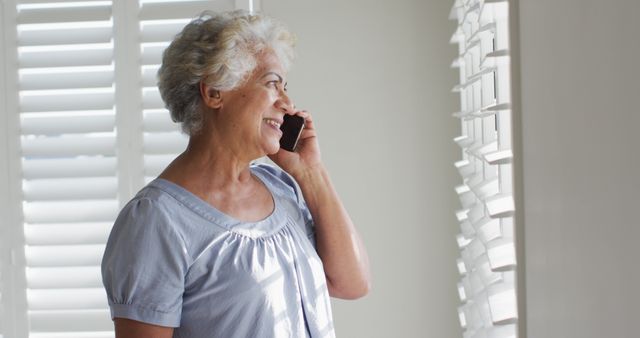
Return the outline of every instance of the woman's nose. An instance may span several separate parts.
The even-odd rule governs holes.
[[[281,91],[281,93],[278,99],[275,103],[276,108],[286,114],[293,114],[295,111],[295,106],[285,91]]]

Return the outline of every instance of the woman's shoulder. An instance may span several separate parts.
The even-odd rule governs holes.
[[[172,199],[164,192],[157,189],[153,189],[149,184],[143,188],[131,199],[124,205],[120,211],[115,223],[116,226],[123,223],[129,225],[129,223],[139,223],[143,220],[153,219],[156,221],[148,223],[151,224],[146,226],[156,226],[166,222],[157,222],[159,220],[168,218],[169,212],[171,208]]]
[[[136,195],[127,202],[122,208],[121,213],[126,212],[135,214],[140,213],[155,213],[170,210],[176,202],[175,198],[171,196],[168,192],[158,187],[155,181],[152,181],[136,193]]]
[[[285,171],[274,165],[266,163],[255,163],[250,166],[253,173],[258,175],[280,193],[287,195],[295,195],[297,200],[300,196],[300,190],[298,185],[291,175],[290,175]]]

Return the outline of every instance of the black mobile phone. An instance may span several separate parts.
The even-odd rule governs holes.
[[[293,152],[297,145],[299,138],[304,127],[304,123],[305,121],[303,117],[296,115],[292,115],[284,114],[284,120],[280,128],[283,134],[280,140],[280,147],[288,151]]]

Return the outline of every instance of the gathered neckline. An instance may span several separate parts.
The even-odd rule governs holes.
[[[148,187],[156,188],[168,194],[193,212],[205,219],[231,232],[244,236],[252,238],[257,238],[270,236],[280,231],[286,222],[284,222],[285,218],[281,210],[281,205],[280,198],[274,190],[274,186],[258,170],[254,170],[255,167],[250,167],[251,174],[257,178],[265,187],[269,192],[273,201],[273,209],[271,213],[263,219],[258,221],[246,221],[240,220],[223,212],[183,187],[171,181],[161,178],[156,178],[148,184]]]

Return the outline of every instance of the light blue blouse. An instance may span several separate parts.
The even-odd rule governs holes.
[[[174,337],[216,338],[251,337],[335,337],[330,302],[322,262],[316,252],[313,222],[299,188],[290,176],[281,170],[272,166],[262,164],[250,166],[252,174],[261,180],[272,193],[275,208],[271,215],[261,221],[252,223],[239,221],[221,212],[183,188],[166,180],[156,179],[144,188],[123,208],[112,229],[102,261],[102,276],[112,317],[121,317],[163,326],[175,327]]]

